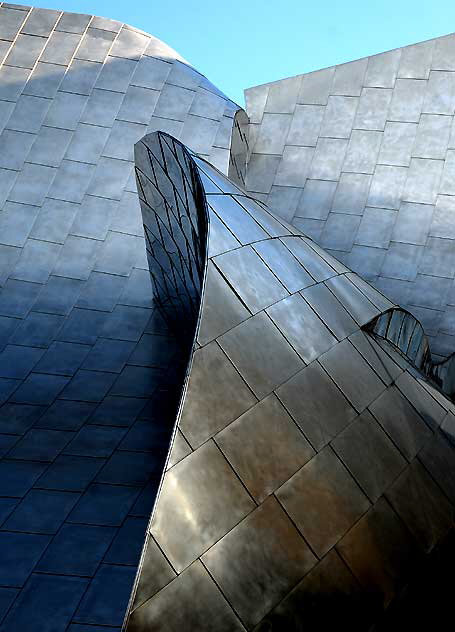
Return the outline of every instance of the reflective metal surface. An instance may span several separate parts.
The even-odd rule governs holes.
[[[368,326],[368,331],[379,337],[384,338],[393,344],[407,359],[410,363],[430,377],[433,382],[438,385],[446,395],[453,399],[455,394],[455,357],[454,353],[444,360],[437,362],[433,361],[428,338],[425,334],[422,326],[412,314],[400,308],[396,308],[388,311],[372,321]]]
[[[246,189],[250,194],[259,196],[278,214],[307,234],[334,256],[420,320],[430,338],[433,357],[438,362],[453,353],[455,346],[453,311],[455,268],[454,142],[453,123],[455,100],[452,83],[455,66],[455,36],[450,34],[365,58],[288,78],[275,77],[272,82],[245,89],[246,110],[250,120],[250,155],[247,167]]]
[[[455,456],[450,434],[454,427],[451,402],[399,347],[414,336],[415,324],[403,326],[404,319],[388,300],[280,219],[273,219],[259,201],[252,200],[216,170],[163,133],[145,137],[135,148],[138,174],[165,173],[162,194],[168,205],[180,183],[197,164],[203,187],[208,186],[205,203],[196,179],[181,212],[208,222],[205,271],[199,321],[194,326],[195,342],[177,423],[177,435],[149,527],[135,591],[126,622],[126,630],[166,629],[187,622],[188,629],[206,629],[201,609],[212,619],[211,630],[302,630],[306,623],[308,599],[322,599],[338,613],[337,625],[366,631],[405,584],[424,556],[441,544],[452,524],[454,495],[449,477],[442,486],[439,480]],[[147,557],[158,545],[176,574],[162,590],[147,579],[154,564]],[[144,189],[142,203],[145,224],[161,213],[162,205]],[[188,596],[189,580],[208,584],[195,604]],[[383,319],[397,320],[397,336],[384,335]],[[175,147],[170,155],[149,151],[160,142]],[[156,274],[157,261],[150,257],[151,275]]]
[[[438,362],[452,350],[452,281],[455,275],[452,219],[451,74],[455,68],[454,35],[246,91],[249,117],[168,46],[142,31],[108,19],[0,3],[0,631],[82,632],[86,630],[153,630],[295,632],[308,628],[370,630],[411,579],[419,581],[452,532],[455,498],[454,365],[451,358]],[[399,308],[365,279],[411,310]]]
[[[201,234],[208,226],[191,224],[191,215],[179,214],[181,201],[193,187],[172,174],[177,190],[171,206],[164,204],[159,230],[171,232],[176,259],[165,256],[151,224],[145,234],[133,169],[134,144],[148,132],[158,129],[172,132],[227,173],[231,161],[241,183],[244,179],[247,147],[246,115],[216,88],[167,45],[152,36],[120,22],[93,16],[0,3],[0,629],[44,632],[121,627],[133,585],[148,522],[166,460],[196,325],[205,269],[207,238]],[[212,305],[213,315],[204,325],[207,337],[214,338],[242,320],[247,309],[235,298],[218,323],[219,301]],[[158,547],[148,547],[148,559],[154,570],[149,578],[151,591],[162,587],[176,574]],[[189,339],[168,327],[158,309],[168,297],[186,310]],[[159,259],[158,290],[151,282],[147,250]],[[175,442],[174,461],[180,460],[191,449],[183,437]],[[233,411],[235,417],[256,401],[245,385],[246,405]],[[171,195],[157,173],[157,197]],[[249,505],[253,502],[235,478]]]

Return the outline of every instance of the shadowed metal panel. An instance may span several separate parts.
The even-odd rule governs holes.
[[[167,327],[157,309],[149,273],[143,228],[133,171],[133,144],[148,132],[158,129],[169,131],[227,171],[236,106],[167,45],[148,34],[115,21],[92,16],[0,3],[0,605],[1,630],[63,630],[89,626],[117,628],[122,624],[149,518],[169,447],[186,363],[185,347]]]

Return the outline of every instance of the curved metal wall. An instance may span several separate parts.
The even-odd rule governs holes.
[[[4,620],[1,630],[83,632],[87,625],[117,629],[122,624],[148,521],[170,441],[187,357],[155,309],[133,169],[133,144],[146,133],[158,129],[168,131],[227,171],[234,118],[238,108],[164,43],[139,30],[106,18],[4,4],[0,4],[0,359],[0,621]]]
[[[455,35],[452,34],[362,59],[245,90],[249,118],[252,154],[248,166],[247,189],[262,198],[277,212],[295,225],[381,291],[410,311],[421,322],[429,338],[433,354],[440,360],[455,350],[454,300],[455,258],[454,181],[455,137],[453,124],[455,108]]]
[[[361,329],[393,306],[384,296],[232,183],[208,163],[190,154],[172,138],[158,133],[141,140],[136,151],[137,170],[152,182],[159,171],[162,193],[171,207],[192,161],[199,170],[209,211],[208,260],[200,319],[172,451],[153,514],[126,626],[132,632],[149,630],[302,630],[310,624],[322,629],[368,630],[421,566],[426,556],[442,543],[453,526],[455,494],[453,432],[453,404],[386,341],[378,341]],[[152,222],[156,197],[145,190],[141,202],[145,223]],[[207,213],[195,187],[183,213]],[[174,148],[165,155],[152,149],[160,145]]]
[[[432,359],[430,347],[426,336],[421,325],[412,314],[401,308],[392,308],[367,325],[365,329],[377,337],[385,339],[397,348],[406,358],[409,362],[427,376],[453,401],[455,396],[455,355],[453,354],[443,361],[436,364]]]
[[[125,625],[130,630],[297,630],[309,622],[322,628],[348,621],[350,629],[365,629],[388,605],[428,553],[442,543],[453,522],[453,405],[386,340],[375,339],[362,329],[394,304],[243,190],[246,168],[270,184],[267,160],[259,173],[250,154],[257,130],[242,111],[165,44],[137,29],[104,18],[4,4],[0,4],[0,605],[0,631],[79,632],[120,629],[134,579],[149,516],[153,512]],[[136,148],[141,215],[133,172],[133,144],[146,135]]]

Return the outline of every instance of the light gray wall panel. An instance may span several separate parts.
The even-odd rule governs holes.
[[[433,275],[435,289],[455,282],[446,240],[454,240],[455,213],[451,200],[455,193],[455,35],[449,35],[382,54],[245,90],[250,123],[250,168],[256,174],[260,165],[273,163],[273,168],[254,176],[256,186],[252,187],[247,176],[247,187],[285,217],[365,278],[384,291],[390,286],[394,299],[412,311],[417,292],[404,292],[399,300],[395,287],[397,276],[405,278],[408,284],[416,283],[416,274]],[[431,328],[431,346],[435,356],[444,357],[455,350],[455,342],[437,328],[447,307],[445,295],[438,301],[424,297],[420,300]],[[448,265],[435,264],[444,254],[449,257]],[[361,222],[353,222],[352,215],[361,217]],[[437,253],[438,243],[443,251]]]

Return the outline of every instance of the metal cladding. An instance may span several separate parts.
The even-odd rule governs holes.
[[[452,353],[455,347],[454,307],[455,251],[455,128],[453,123],[455,107],[455,35],[451,34],[363,59],[259,86],[246,90],[247,112],[250,118],[251,156],[248,166],[247,190],[259,196],[276,212],[298,227],[350,268],[409,311],[422,323],[430,341],[433,354],[441,359]]]
[[[168,331],[156,309],[133,170],[133,143],[155,129],[167,130],[223,169],[244,175],[244,122],[234,116],[239,109],[169,47],[146,33],[106,18],[0,4],[0,360],[0,623],[2,631],[81,631],[87,626],[121,626],[132,587],[145,532],[172,435],[187,359],[184,346]]]
[[[412,314],[401,308],[392,308],[371,322],[366,329],[377,337],[386,339],[404,354],[411,363],[433,381],[453,401],[455,397],[455,355],[453,354],[443,361],[435,363],[432,358],[429,343],[422,326]]]
[[[455,495],[454,450],[450,442],[454,420],[452,403],[413,366],[421,356],[403,353],[406,334],[401,328],[401,343],[381,332],[378,323],[384,313],[401,313],[383,296],[308,239],[167,134],[157,133],[145,137],[136,147],[136,170],[145,230],[158,240],[176,226],[208,226],[208,243],[197,250],[208,253],[194,347],[172,449],[152,518],[126,625],[128,632],[147,630],[303,630],[310,620],[321,629],[367,630],[434,549],[444,541],[453,524]],[[167,278],[178,273],[183,280],[196,239],[204,238],[206,230],[191,230],[187,238],[163,239],[161,260],[148,250],[152,278],[161,276],[167,259]]]
[[[0,632],[83,632],[101,630],[188,632],[269,631],[319,629],[367,630],[410,580],[443,556],[452,533],[455,492],[454,362],[432,360],[428,342],[442,356],[442,341],[451,342],[452,267],[451,173],[453,94],[448,88],[454,69],[453,36],[247,91],[249,117],[168,46],[140,30],[104,18],[0,3]],[[409,310],[400,308],[339,261],[344,260]],[[347,247],[354,224],[360,230]],[[320,240],[336,258],[315,243]]]

